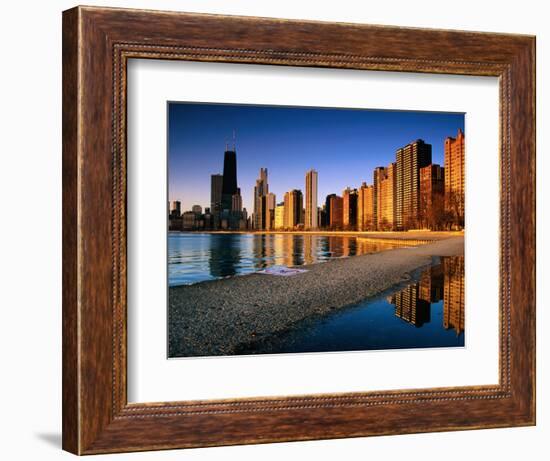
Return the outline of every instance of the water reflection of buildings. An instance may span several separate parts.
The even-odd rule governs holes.
[[[209,266],[210,274],[216,278],[221,278],[231,276],[237,274],[237,269],[241,260],[241,253],[238,240],[238,235],[230,234],[225,235],[213,236],[212,235],[211,246],[209,253]]]
[[[458,336],[464,329],[464,320],[465,316],[464,311],[464,257],[448,257],[443,260],[445,278],[443,291],[444,293],[444,317],[443,322],[446,329],[454,328]]]
[[[395,306],[395,315],[405,321],[415,326],[420,327],[431,320],[431,304],[443,301],[443,328],[448,329],[454,328],[457,335],[464,331],[464,257],[460,256],[443,257],[440,265],[431,267],[423,272],[419,282],[410,285],[389,297],[389,302]]]
[[[395,305],[395,315],[405,321],[412,324],[417,327],[420,327],[426,323],[430,322],[431,305],[430,302],[425,300],[420,297],[420,283],[409,285],[409,286],[397,293],[391,296],[390,302]]]

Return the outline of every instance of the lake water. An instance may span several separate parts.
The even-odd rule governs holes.
[[[439,263],[422,272],[413,283],[390,290],[383,295],[346,308],[342,308],[331,314],[299,323],[286,332],[259,343],[244,345],[237,354],[323,352],[442,347],[464,347],[464,257],[441,257]]]
[[[378,242],[353,236],[334,236],[311,234],[231,234],[180,233],[168,233],[168,274],[170,286],[183,285],[256,272],[271,266],[297,266],[327,261],[333,258],[345,257],[377,252],[398,247],[404,244]]]

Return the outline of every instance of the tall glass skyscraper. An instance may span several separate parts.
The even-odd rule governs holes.
[[[232,199],[233,195],[237,194],[237,176],[236,153],[235,148],[232,150],[226,149],[224,156],[223,182],[222,187],[222,210],[232,211]]]

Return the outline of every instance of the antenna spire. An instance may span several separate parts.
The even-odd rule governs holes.
[[[233,148],[234,152],[236,148],[236,131],[237,130],[233,129]]]

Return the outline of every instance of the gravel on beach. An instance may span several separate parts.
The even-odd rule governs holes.
[[[288,277],[260,274],[253,274],[169,288],[169,357],[187,357],[233,355],[239,345],[253,343],[289,328],[293,324],[312,316],[325,314],[333,310],[354,304],[382,292],[395,285],[409,280],[411,272],[430,265],[434,256],[464,255],[464,237],[458,236],[415,247],[400,248],[377,253],[336,259],[323,263],[301,266],[306,272]]]

